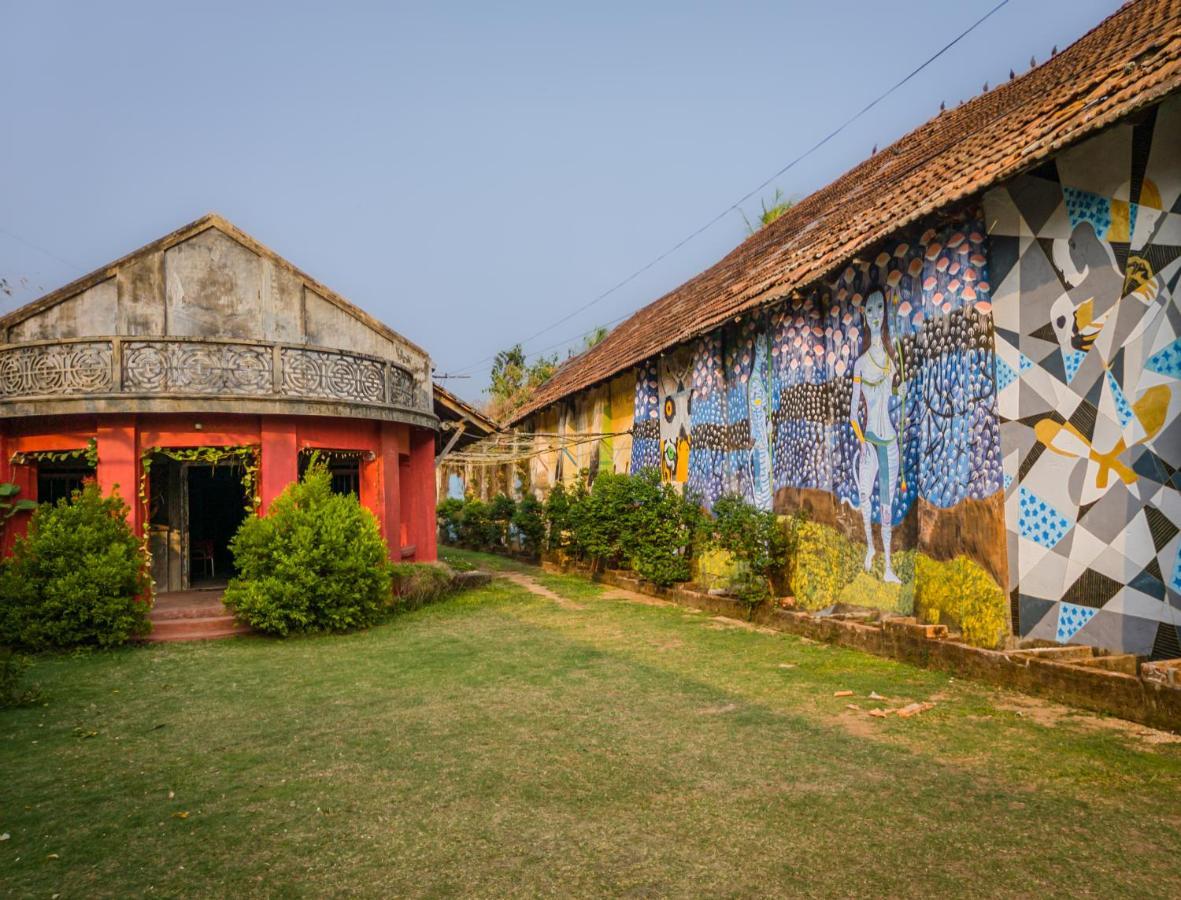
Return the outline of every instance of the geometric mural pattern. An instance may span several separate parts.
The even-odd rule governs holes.
[[[993,293],[997,383],[1006,501],[1010,585],[1017,633],[1024,637],[1094,645],[1146,655],[1171,651],[1181,638],[1181,257],[1181,99],[1175,98],[1058,155],[1054,160],[987,193],[984,202]]]

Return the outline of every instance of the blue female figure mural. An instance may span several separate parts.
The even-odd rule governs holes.
[[[864,309],[865,330],[869,336],[869,344],[854,363],[850,421],[859,442],[859,460],[857,466],[857,493],[868,547],[864,563],[865,571],[871,571],[875,550],[872,528],[872,500],[874,480],[878,479],[881,532],[884,560],[883,581],[890,583],[901,583],[891,565],[891,540],[894,494],[899,471],[899,434],[891,418],[890,401],[894,393],[898,366],[887,323],[885,299],[880,290],[874,290],[867,298]],[[862,400],[865,408],[864,429],[862,425]]]
[[[752,371],[747,385],[749,424],[752,443],[749,464],[749,471],[753,505],[769,512],[772,508],[771,469],[771,436],[769,424],[768,355],[768,339],[766,333],[761,333],[755,338]]]

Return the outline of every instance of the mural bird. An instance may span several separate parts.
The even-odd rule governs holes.
[[[1064,457],[1089,460],[1097,465],[1093,486],[1085,489],[1080,503],[1091,502],[1107,490],[1112,473],[1127,485],[1134,483],[1138,477],[1134,471],[1119,459],[1129,448],[1126,438],[1121,436],[1109,450],[1099,451],[1077,427],[1068,422],[1062,423],[1046,418],[1036,423],[1034,427],[1035,436],[1048,450]],[[1141,437],[1130,445],[1134,447],[1152,441],[1164,426],[1171,395],[1168,385],[1157,385],[1146,390],[1132,405],[1132,412],[1144,433]]]

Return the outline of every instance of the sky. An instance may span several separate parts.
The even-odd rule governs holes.
[[[467,400],[481,401],[491,355],[552,325],[650,262],[723,211],[911,71],[996,4],[921,0],[796,2],[488,2],[76,3],[0,0],[0,274],[17,287],[0,305],[5,313],[213,210],[429,351],[439,374],[471,374],[441,382]],[[752,218],[777,187],[789,198],[801,199],[937,113],[941,101],[952,107],[1071,43],[1119,6],[1115,0],[1013,0],[898,91],[742,206]],[[526,344],[525,351],[567,354],[583,333],[632,313],[717,261],[745,237],[743,217],[734,211],[626,286]]]

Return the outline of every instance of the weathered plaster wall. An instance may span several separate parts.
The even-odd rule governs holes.
[[[411,370],[429,392],[429,359],[410,343],[372,326],[361,317],[308,287],[294,269],[240,241],[219,227],[207,227],[172,245],[136,255],[119,264],[107,278],[9,325],[6,343],[94,336],[163,336],[276,341],[346,349],[390,359]]]

